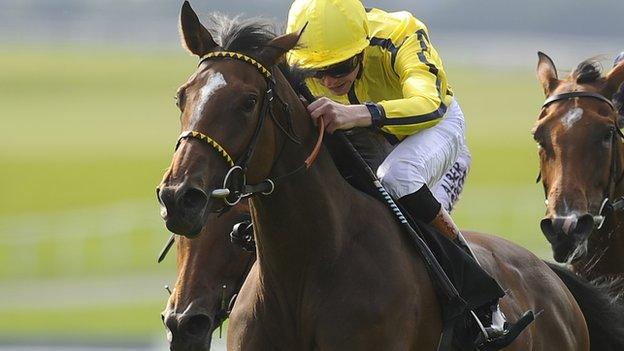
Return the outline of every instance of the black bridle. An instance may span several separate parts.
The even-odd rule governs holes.
[[[603,201],[598,216],[594,216],[596,229],[601,229],[605,221],[617,211],[624,209],[624,196],[612,201],[610,200],[614,195],[615,190],[624,177],[624,171],[619,161],[620,156],[619,154],[618,141],[624,139],[624,135],[618,126],[617,119],[614,122],[614,132],[612,136],[611,161],[608,184],[603,193]],[[617,115],[617,111],[612,101],[600,94],[592,92],[582,91],[576,91],[557,94],[551,96],[546,99],[542,106],[542,110],[555,102],[567,100],[575,98],[591,98],[599,100],[607,104]],[[541,181],[541,171],[537,177],[536,182]]]
[[[277,184],[285,178],[305,169],[304,165],[282,176],[273,178],[267,178],[255,185],[249,185],[246,181],[247,168],[256,148],[263,125],[267,115],[271,117],[278,128],[294,143],[301,144],[292,128],[291,116],[288,114],[288,126],[283,126],[277,119],[273,111],[272,105],[275,100],[279,102],[285,112],[289,113],[288,105],[282,100],[276,92],[276,83],[271,72],[255,59],[240,53],[224,51],[218,51],[207,54],[200,58],[199,64],[207,60],[226,59],[241,61],[253,65],[266,80],[266,88],[260,106],[259,118],[253,134],[244,154],[235,162],[226,149],[210,136],[198,131],[186,131],[181,133],[176,144],[175,151],[179,148],[183,140],[190,139],[197,139],[212,147],[225,161],[230,167],[223,181],[223,187],[212,191],[209,197],[222,199],[226,206],[224,209],[228,209],[237,204],[242,199],[257,194],[269,195],[274,191]]]
[[[590,92],[584,91],[573,91],[575,92],[562,93],[553,95],[547,98],[543,104],[542,108],[545,108],[554,102],[571,99],[574,98],[585,97],[597,99],[604,102],[609,105],[615,112],[615,108],[613,102],[602,95],[597,93]]]

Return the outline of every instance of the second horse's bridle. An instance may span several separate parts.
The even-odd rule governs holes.
[[[624,139],[624,135],[618,126],[617,119],[614,122],[614,131],[612,139],[611,168],[610,168],[608,185],[604,192],[601,207],[597,216],[594,216],[594,222],[597,229],[601,229],[606,219],[610,216],[617,210],[624,209],[624,198],[620,198],[610,202],[610,197],[614,197],[614,191],[622,180],[624,176],[624,171],[618,160],[619,157],[617,140]],[[592,92],[582,91],[576,91],[557,94],[551,96],[546,99],[542,106],[542,110],[555,102],[577,98],[591,98],[599,100],[607,104],[612,110],[617,112],[612,101],[600,94]],[[541,171],[536,180],[538,183],[541,179]]]

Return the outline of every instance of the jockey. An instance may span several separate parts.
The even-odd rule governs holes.
[[[621,120],[624,120],[624,84],[622,85],[621,85],[618,91],[613,97],[613,101],[616,108],[619,114]],[[623,51],[615,58],[614,63],[614,67],[621,63],[622,62],[624,62],[624,51]],[[624,126],[620,125],[618,126],[621,128]]]
[[[470,167],[471,157],[465,142],[465,123],[463,113],[451,90],[440,56],[432,45],[426,26],[408,12],[388,13],[378,9],[365,9],[359,0],[296,0],[291,6],[288,17],[287,32],[296,32],[305,27],[298,46],[288,54],[288,63],[313,72],[306,82],[312,93],[320,98],[307,107],[312,117],[318,123],[321,116],[328,132],[364,127],[382,134],[396,145],[377,169],[377,174],[383,185],[411,216],[429,224],[476,259],[449,213],[462,190],[464,180]],[[483,309],[492,312],[477,316],[473,313],[486,339],[491,340],[506,334],[509,326],[496,301]]]

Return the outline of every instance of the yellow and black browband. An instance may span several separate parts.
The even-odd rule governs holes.
[[[226,161],[230,167],[234,167],[235,164],[233,159],[223,147],[216,141],[210,137],[202,133],[195,131],[185,131],[179,137],[176,145],[176,151],[180,144],[183,139],[192,138],[198,139],[208,144],[220,154]]]
[[[243,61],[256,67],[261,74],[271,81],[272,75],[270,71],[260,63],[256,60],[250,57],[240,53],[225,51],[218,51],[216,52],[212,52],[205,55],[200,58],[199,64],[208,59],[214,58],[218,58],[233,59]]]

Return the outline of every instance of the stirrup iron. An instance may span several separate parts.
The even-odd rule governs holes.
[[[475,345],[477,350],[482,351],[495,351],[500,350],[508,346],[535,320],[535,314],[531,311],[526,311],[514,324],[506,322],[502,335],[493,335],[487,331],[489,328],[484,328],[481,322],[477,322],[481,330],[481,334],[477,339]],[[478,319],[472,311],[473,318]]]

